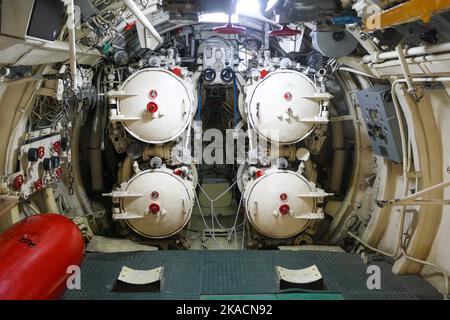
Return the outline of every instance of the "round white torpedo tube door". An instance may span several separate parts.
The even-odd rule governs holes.
[[[131,75],[123,84],[120,90],[125,96],[121,98],[117,106],[118,116],[125,118],[122,122],[126,130],[134,137],[144,142],[154,144],[161,144],[174,140],[183,133],[192,119],[196,108],[195,91],[191,83],[185,80],[168,70],[157,68],[152,69],[143,69]]]
[[[300,198],[299,195],[311,192],[312,190],[308,182],[304,177],[297,173],[292,171],[277,170],[266,174],[248,183],[245,188],[244,194],[246,213],[248,220],[257,231],[266,236],[271,238],[282,239],[294,236],[302,231],[307,227],[311,220],[299,218],[302,214],[308,214],[314,212],[316,208],[316,200],[312,198]]]
[[[318,100],[314,98],[319,91],[315,84],[305,75],[299,72],[291,70],[280,70],[270,73],[250,88],[246,98],[246,106],[250,124],[259,136],[270,142],[278,144],[291,144],[296,143],[306,138],[312,132],[316,125],[313,121],[316,117],[320,116],[321,110],[321,106]]]
[[[131,229],[143,236],[151,238],[163,238],[171,236],[183,229],[190,219],[194,202],[194,190],[193,183],[185,180],[169,171],[159,169],[143,171],[134,176],[126,185],[125,191],[130,194],[136,194],[140,197],[123,198],[120,203],[121,211],[134,215],[144,215],[143,218],[130,219],[126,220]]]

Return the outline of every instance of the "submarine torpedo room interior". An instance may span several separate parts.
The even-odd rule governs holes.
[[[363,299],[446,299],[449,295],[450,237],[450,0],[357,0],[0,0],[0,299],[206,299],[228,295],[256,295],[271,292],[278,298],[299,298],[312,288],[316,298]],[[81,289],[66,287],[68,266],[82,269]],[[371,290],[366,282],[370,265],[382,270],[381,289]]]

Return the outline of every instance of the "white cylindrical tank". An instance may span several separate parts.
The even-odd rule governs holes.
[[[120,205],[122,213],[133,215],[143,215],[145,217],[126,220],[128,225],[137,233],[150,238],[163,238],[171,236],[183,229],[190,219],[195,199],[193,182],[183,178],[178,173],[180,169],[173,171],[168,169],[144,170],[129,180],[125,188],[126,193],[132,195],[138,195],[121,199]]]
[[[250,87],[248,89],[246,96],[246,110],[249,123],[259,136],[270,142],[278,144],[292,144],[300,141],[306,138],[314,129],[316,125],[313,121],[320,116],[322,110],[320,102],[315,96],[319,91],[317,87],[306,75],[294,70],[278,70],[270,73]]]
[[[126,120],[122,121],[126,130],[134,137],[146,143],[159,144],[165,143],[173,140],[181,135],[191,121],[196,109],[196,95],[194,87],[190,81],[186,80],[169,70],[158,68],[150,68],[141,70],[131,75],[123,84],[120,89],[123,96],[117,106],[118,117],[122,117]]]
[[[244,196],[244,203],[248,220],[257,231],[266,236],[272,238],[280,239],[292,237],[304,230],[308,225],[311,220],[299,218],[301,215],[313,213],[316,209],[316,199],[307,197],[300,197],[298,196],[312,191],[310,184],[301,174],[293,171],[273,169],[266,172],[254,180],[250,181],[245,187]]]

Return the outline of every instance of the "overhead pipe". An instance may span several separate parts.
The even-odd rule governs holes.
[[[77,67],[76,54],[77,56],[76,47],[76,37],[75,24],[74,1],[72,0],[66,0],[67,20],[68,38],[69,46],[70,66],[72,81],[72,85],[74,92],[78,89],[77,77]]]
[[[404,50],[404,57],[418,56],[438,53],[442,53],[450,51],[450,42],[440,44],[431,46],[428,45],[426,46],[415,47]],[[363,62],[367,64],[372,63],[382,62],[386,60],[398,59],[398,55],[397,51],[392,51],[388,52],[376,52],[372,54],[363,57]]]
[[[127,7],[135,16],[139,22],[143,24],[144,28],[148,30],[160,45],[162,45],[164,41],[157,31],[150,22],[147,18],[142,11],[133,0],[122,0]]]

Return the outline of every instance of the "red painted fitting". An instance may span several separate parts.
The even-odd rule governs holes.
[[[155,215],[160,212],[160,206],[158,204],[154,203],[152,203],[149,207],[149,211],[153,214]]]
[[[260,71],[260,78],[263,79],[267,76],[269,72],[265,69],[264,69]]]
[[[37,152],[38,158],[42,159],[44,157],[45,153],[45,148],[43,146],[39,146]]]
[[[291,101],[292,99],[292,93],[288,92],[284,93],[284,99],[287,101]]]
[[[289,205],[285,204],[284,204],[279,207],[279,211],[281,215],[287,215],[289,213],[290,209]]]
[[[173,68],[171,71],[176,75],[179,77],[183,76],[182,75],[182,71],[181,68]]]
[[[299,35],[303,32],[301,31],[292,29],[286,26],[283,26],[282,29],[278,30],[274,30],[269,32],[269,36],[274,37],[287,37]]]
[[[153,113],[157,112],[158,110],[158,105],[154,102],[150,102],[148,103],[146,108],[148,112]]]
[[[258,178],[264,175],[264,171],[260,169],[258,171],[257,169],[255,176],[256,174],[256,178]]]
[[[159,193],[157,191],[153,191],[151,194],[151,199],[153,200],[157,200],[159,197]]]
[[[35,181],[34,186],[36,191],[38,191],[42,190],[43,186],[43,182],[42,179],[39,179]]]
[[[151,91],[150,89],[149,95],[150,99],[156,99],[158,95],[158,92],[156,90],[152,89]]]
[[[61,151],[61,143],[60,141],[56,141],[53,145],[52,148],[55,153],[59,154]]]
[[[17,175],[14,179],[12,185],[13,183],[13,187],[17,190],[20,190],[24,182],[24,180],[23,175]]]

